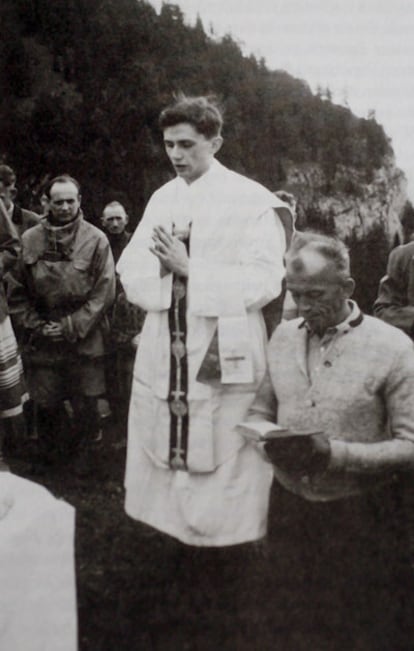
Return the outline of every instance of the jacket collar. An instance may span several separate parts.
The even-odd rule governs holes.
[[[46,217],[41,222],[46,234],[48,245],[47,243],[48,248],[55,251],[59,251],[66,257],[70,257],[73,251],[75,238],[83,221],[83,215],[81,211],[79,211],[78,215],[75,219],[68,223],[60,226],[56,226],[50,223]]]

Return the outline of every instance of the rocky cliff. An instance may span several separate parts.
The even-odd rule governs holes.
[[[297,208],[299,228],[314,225],[314,216],[321,222],[325,221],[328,230],[334,230],[343,240],[353,235],[362,240],[374,227],[382,226],[390,246],[403,241],[401,218],[407,199],[407,182],[404,173],[396,167],[394,156],[390,153],[384,157],[382,166],[372,171],[371,178],[367,179],[365,173],[348,166],[338,165],[334,174],[315,163],[295,164],[285,165],[286,179],[282,188],[294,194],[298,202]]]

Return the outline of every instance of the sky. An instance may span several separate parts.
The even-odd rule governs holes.
[[[334,103],[347,104],[357,116],[367,117],[369,111],[374,110],[377,119],[391,139],[398,166],[407,174],[409,198],[414,202],[414,0],[170,0],[182,9],[187,23],[193,25],[199,14],[207,34],[212,26],[217,37],[229,34],[238,42],[244,54],[264,58],[269,69],[282,69],[307,82],[314,92],[318,86],[331,88]],[[163,0],[150,0],[151,4],[159,11]]]

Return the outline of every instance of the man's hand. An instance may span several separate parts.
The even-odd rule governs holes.
[[[63,329],[61,324],[57,322],[49,322],[43,326],[42,331],[42,335],[51,339],[56,340],[63,340]]]
[[[268,440],[264,446],[266,453],[274,465],[283,471],[306,474],[310,474],[325,471],[328,466],[331,452],[328,438],[322,433],[316,433],[312,435],[306,434]]]
[[[162,226],[154,228],[152,237],[153,241],[153,245],[150,250],[159,260],[162,266],[169,271],[181,276],[188,277],[188,255],[185,245],[178,237],[170,235]]]

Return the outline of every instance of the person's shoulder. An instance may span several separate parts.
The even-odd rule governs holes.
[[[168,213],[171,202],[174,202],[176,198],[178,180],[177,178],[173,178],[154,191],[147,202],[145,208],[144,215],[147,216],[159,211],[163,214],[167,211]]]
[[[39,214],[27,209],[23,208],[21,208],[22,215],[23,215],[26,220],[32,222],[34,225],[40,222],[42,215],[39,215]]]
[[[177,183],[177,178],[175,177],[166,182],[153,192],[149,200],[149,202],[155,201],[160,198],[164,199],[165,196],[174,193]]]
[[[263,185],[259,182],[247,176],[236,171],[230,169],[220,164],[222,174],[227,176],[229,181],[237,184],[240,188],[245,189],[246,192],[262,194],[263,193],[267,193],[273,196],[271,192]]]
[[[251,178],[225,167],[222,173],[223,185],[227,194],[234,192],[239,198],[240,204],[250,210],[252,206],[256,206],[259,210],[259,212],[271,207],[276,208],[284,207],[290,210],[289,206],[283,202],[272,192],[261,183]]]
[[[82,237],[87,232],[88,236],[104,244],[109,246],[109,241],[106,234],[99,228],[84,218],[81,222],[79,229],[79,236]]]
[[[363,321],[359,327],[365,332],[367,340],[374,348],[377,347],[379,352],[385,350],[396,351],[394,352],[413,349],[413,343],[409,336],[400,329],[374,316],[364,314]]]
[[[41,217],[39,222],[26,230],[21,234],[22,252],[22,258],[25,264],[33,264],[44,251],[46,246],[45,232],[43,226],[44,217]]]
[[[390,251],[390,258],[397,259],[408,259],[414,257],[414,240],[413,242],[409,242],[405,244],[399,245]]]
[[[89,221],[83,216],[83,218],[80,224],[79,228],[82,230],[87,231],[93,234],[97,237],[102,237],[107,240],[107,237],[103,230]]]
[[[273,333],[270,339],[269,344],[269,349],[279,345],[280,341],[285,341],[288,339],[295,339],[301,336],[304,325],[304,321],[302,317],[298,317],[293,319],[287,320],[283,320],[278,324]]]
[[[33,241],[38,239],[43,236],[44,229],[43,228],[43,222],[46,218],[38,215],[37,214],[38,219],[35,224],[26,229],[21,235],[21,239],[23,243]]]
[[[21,207],[15,204],[12,215],[12,219],[13,223],[16,227],[21,238],[25,231],[26,231],[39,223],[42,217],[42,216],[30,210]]]

